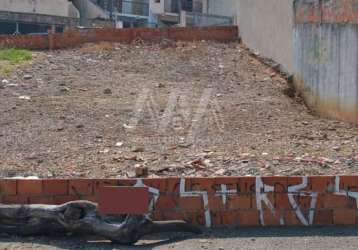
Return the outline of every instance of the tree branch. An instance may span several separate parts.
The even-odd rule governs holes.
[[[145,235],[163,232],[180,232],[201,233],[200,229],[183,221],[154,222],[143,215],[127,215],[122,221],[118,222],[108,218],[102,217],[98,212],[96,204],[88,201],[74,201],[57,206],[53,205],[0,205],[0,231],[5,233],[19,235],[23,236],[36,235],[63,234],[67,232],[71,232],[85,234],[97,235],[110,240],[113,242],[123,244],[134,244]]]

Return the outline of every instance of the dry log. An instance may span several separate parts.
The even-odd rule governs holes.
[[[154,222],[144,215],[125,215],[122,220],[117,221],[112,218],[102,216],[98,213],[97,204],[87,201],[74,201],[60,205],[6,205],[0,204],[0,232],[6,233],[12,235],[28,236],[35,235],[63,234],[68,232],[95,235],[100,236],[113,242],[127,245],[136,243],[142,236],[155,233],[166,232],[181,232],[200,233],[200,229],[183,221]]]

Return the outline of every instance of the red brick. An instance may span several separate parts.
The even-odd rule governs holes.
[[[226,226],[236,226],[240,225],[239,213],[236,211],[227,211],[222,213],[222,217],[223,225]]]
[[[223,212],[217,211],[210,211],[211,213],[211,220],[212,226],[217,227],[222,226],[224,225],[223,218]]]
[[[217,190],[215,189],[215,185],[214,178],[186,178],[186,185],[185,190],[189,192],[192,191],[205,191],[209,194],[215,194]]]
[[[296,176],[298,177],[294,176],[296,177],[287,177],[288,188],[289,187],[290,187],[302,184],[303,183],[304,177],[300,177]],[[308,179],[307,183],[307,187],[304,188],[297,191],[297,192],[306,191],[310,191],[311,189],[310,184]]]
[[[350,191],[353,192],[357,192],[358,190],[358,176],[340,176],[340,190]]]
[[[161,216],[162,220],[185,220],[185,216],[183,211],[176,211],[172,210],[174,211],[161,211]]]
[[[17,180],[17,184],[18,186],[17,188],[18,194],[23,195],[41,195],[43,191],[42,184],[42,180],[27,180],[23,179],[21,180]]]
[[[287,193],[287,189],[288,183],[287,177],[262,177],[262,180],[264,184],[274,187],[274,192],[277,193]]]
[[[356,224],[357,210],[353,209],[337,209],[333,210],[333,223],[336,225],[352,225]]]
[[[67,195],[68,193],[68,181],[66,180],[58,180],[54,179],[52,180],[43,180],[43,194],[48,195]]]
[[[17,193],[17,182],[16,180],[4,179],[2,180],[0,180],[0,196],[3,195],[16,195]]]
[[[167,183],[166,178],[157,178],[155,179],[144,179],[143,181],[146,186],[158,189],[161,193],[165,193],[167,191],[166,188]]]
[[[326,210],[316,210],[314,216],[314,225],[329,225],[333,224],[333,210],[329,209],[324,209]]]
[[[167,178],[166,181],[166,192],[168,193],[172,193],[170,194],[174,193],[178,194],[180,191],[180,179],[178,178]]]
[[[321,193],[317,194],[316,203],[315,209],[320,209],[324,208],[325,197],[330,195],[332,194],[328,194]]]
[[[327,208],[338,209],[336,208],[343,209],[347,209],[348,207],[348,201],[349,199],[345,196],[336,195],[332,194],[325,194],[323,200],[324,200],[323,204],[324,202],[323,208]]]
[[[151,214],[154,221],[164,221],[165,219],[162,211],[160,211],[156,210],[158,211],[153,211],[152,214]]]
[[[332,192],[334,191],[335,181],[335,177],[333,176],[313,176],[308,178],[311,185],[311,190],[315,192],[323,193],[328,192]]]
[[[256,191],[256,177],[241,177],[239,180],[240,193],[246,194],[249,193],[255,193]]]
[[[137,180],[135,179],[121,179],[119,180],[118,181],[118,186],[134,186],[137,182]]]
[[[249,194],[239,194],[241,195],[229,196],[228,197],[227,203],[228,205],[228,209],[231,210],[244,209],[248,209],[252,208],[252,206],[251,201],[252,203],[251,195]]]
[[[260,225],[259,218],[259,211],[257,210],[244,210],[242,211],[238,211],[239,225],[242,226],[256,226]]]
[[[239,178],[237,177],[216,177],[214,180],[214,184],[215,190],[220,191],[221,191],[221,185],[226,185],[227,190],[240,190]]]
[[[222,196],[215,196],[211,195],[208,197],[209,203],[210,212],[211,211],[222,211],[226,209],[226,206],[223,201]],[[226,200],[226,205],[228,202],[228,200]]]
[[[72,195],[82,196],[83,195],[92,195],[94,192],[94,181],[92,180],[82,180],[78,179],[80,180],[70,180],[69,183],[69,194]]]
[[[113,215],[118,214],[145,214],[148,212],[149,202],[149,195],[148,188],[130,187],[103,187],[99,190],[98,199],[98,208],[101,214],[109,214]]]
[[[205,221],[204,211],[203,210],[201,211],[191,212],[187,212],[187,211],[183,213],[184,218],[183,220],[189,223],[196,225],[205,225],[206,222]]]
[[[7,204],[28,204],[29,202],[29,197],[25,195],[8,195],[1,197],[2,203]]]
[[[90,201],[95,203],[99,203],[99,199],[97,194],[97,196],[95,195],[87,195],[89,196],[84,196],[80,198],[83,200]]]
[[[175,209],[178,205],[178,197],[171,196],[165,196],[161,195],[157,201],[155,205],[155,210],[166,210]]]
[[[286,210],[284,214],[284,217],[285,225],[289,226],[293,226],[302,225],[302,224],[298,218],[295,211],[293,210]]]
[[[78,196],[74,195],[58,195],[53,197],[54,203],[54,204],[58,205],[66,203],[71,201],[75,201],[78,200]]]
[[[29,197],[29,203],[32,204],[44,204],[49,205],[54,204],[54,198],[51,196],[35,196],[33,197]]]
[[[270,193],[266,193],[267,198],[269,202],[270,202],[272,206],[275,206],[275,198],[276,194],[272,192]],[[251,198],[251,208],[253,209],[257,209],[257,203],[258,201],[255,194],[254,196],[252,193]],[[261,200],[261,207],[264,209],[269,208],[263,200]]]
[[[300,209],[307,210],[311,208],[311,204],[312,198],[311,196],[303,195],[294,195],[294,199],[295,199],[297,205]],[[291,208],[294,209],[296,208]]]
[[[280,210],[276,210],[275,214],[275,216],[271,210],[266,209],[264,210],[263,211],[263,217],[264,225],[269,226],[278,226],[280,225],[280,221],[281,217],[284,218],[284,215],[280,213],[282,212]]]
[[[182,210],[187,211],[194,211],[203,210],[204,208],[203,204],[203,200],[201,196],[197,197],[180,197],[178,200],[178,205]]]
[[[274,205],[276,209],[289,209],[287,210],[293,209],[291,203],[289,201],[288,194],[282,193],[277,193],[279,194],[275,194],[274,199],[275,197],[275,201]]]
[[[120,186],[119,183],[118,179],[98,179],[100,180],[95,180],[94,183],[94,194],[96,195],[98,194],[98,190],[103,187],[106,186]]]

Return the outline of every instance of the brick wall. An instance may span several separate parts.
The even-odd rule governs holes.
[[[320,23],[318,24],[327,23],[339,23],[347,25],[348,24],[358,24],[358,4],[357,0],[339,0],[313,1],[301,0],[295,2],[295,24],[304,23]]]
[[[315,176],[311,177],[233,177],[207,178],[181,178],[145,179],[112,179],[106,180],[84,179],[62,180],[55,179],[51,180],[44,180],[4,179],[0,180],[0,197],[2,203],[11,204],[61,204],[69,201],[81,199],[94,201],[98,201],[98,189],[103,186],[147,186],[154,206],[149,208],[155,220],[164,220],[183,219],[192,223],[212,227],[232,225],[238,226],[281,225],[327,225],[336,224],[340,225],[357,224],[358,176]]]
[[[0,46],[24,48],[29,49],[56,49],[73,48],[79,46],[84,43],[91,42],[99,42],[103,41],[128,43],[140,38],[145,41],[159,41],[163,39],[168,39],[184,41],[209,40],[224,42],[234,41],[238,39],[238,27],[233,26],[231,27],[196,27],[174,28],[153,29],[153,28],[118,29],[109,28],[97,29],[71,30],[61,33],[46,35],[40,35],[0,36]]]

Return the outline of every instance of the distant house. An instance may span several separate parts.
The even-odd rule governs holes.
[[[25,34],[30,33],[41,33],[46,32],[53,24],[59,31],[66,27],[71,26],[75,26],[78,24],[79,12],[72,3],[67,0],[35,0],[31,1],[25,0],[0,0],[0,34],[6,34],[21,33]]]
[[[79,26],[79,25],[88,26],[95,22],[92,20],[108,20],[109,18],[108,14],[101,8],[89,0],[15,0],[0,0],[0,34],[18,34],[41,33],[47,32],[49,28],[54,28],[59,32],[64,30],[65,28]]]
[[[85,27],[114,25],[117,24],[117,27],[158,27],[174,25],[201,26],[224,25],[233,25],[236,14],[236,0],[15,0],[0,0],[0,34],[15,34],[46,33],[51,27],[60,32],[69,27],[83,26]],[[180,15],[184,10],[186,13],[184,17]]]

